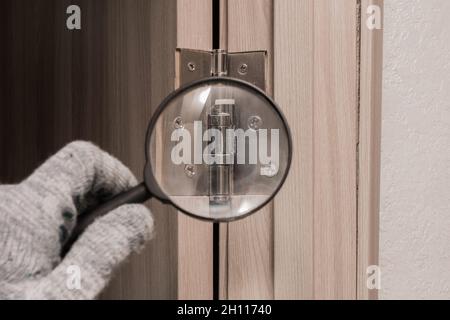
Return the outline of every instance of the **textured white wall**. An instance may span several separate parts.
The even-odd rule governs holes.
[[[381,219],[380,260],[382,276],[380,299],[412,298],[423,299],[439,298],[450,299],[450,0],[385,0],[384,80],[381,197]]]

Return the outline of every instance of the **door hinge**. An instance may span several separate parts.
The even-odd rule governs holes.
[[[177,87],[190,82],[213,76],[226,76],[239,79],[250,83],[265,91],[266,87],[266,77],[267,51],[236,52],[230,53],[225,50],[220,49],[211,51],[204,51],[188,49],[177,49],[176,55],[177,67]]]

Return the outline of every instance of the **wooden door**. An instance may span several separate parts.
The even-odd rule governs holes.
[[[67,143],[77,139],[90,140],[116,156],[132,169],[137,177],[142,177],[144,161],[144,138],[148,122],[154,110],[163,98],[174,89],[175,77],[174,53],[177,46],[211,49],[211,5],[209,1],[143,0],[42,0],[36,1],[8,0],[0,2],[0,138],[0,175],[2,183],[18,182],[32,172],[40,163]],[[189,232],[188,225],[178,228],[178,215],[170,208],[155,201],[149,204],[155,217],[157,235],[141,255],[133,257],[118,273],[103,298],[157,298],[176,299],[187,281],[178,281],[186,277],[200,285],[187,271],[179,271],[178,264],[188,271],[192,260],[201,264],[208,256],[208,246],[197,246],[192,255],[188,252],[194,242],[183,242],[178,253],[178,233]],[[68,5],[78,5],[81,9],[81,30],[67,30],[66,25]],[[198,289],[199,294],[209,298],[208,289]],[[212,273],[207,261],[204,265],[207,272]],[[200,225],[200,231],[211,228]]]
[[[223,256],[222,297],[230,299],[354,299],[377,298],[376,291],[367,289],[367,266],[378,265],[378,219],[381,87],[382,30],[367,28],[366,23],[374,5],[382,11],[384,1],[366,0],[254,0],[223,0],[222,5],[224,25],[222,45],[233,51],[267,50],[269,59],[268,94],[272,94],[286,115],[292,130],[294,142],[294,156],[292,170],[284,187],[274,201],[259,213],[245,220],[222,227]]]
[[[175,57],[176,48],[212,50],[214,36],[220,38],[220,46],[231,51],[265,50],[268,54],[267,91],[280,104],[288,119],[293,133],[294,157],[291,173],[281,193],[260,212],[242,221],[221,225],[217,239],[211,224],[193,220],[156,201],[149,203],[155,217],[157,235],[141,255],[132,257],[121,269],[102,297],[133,299],[212,299],[215,273],[219,275],[219,292],[222,299],[374,298],[377,294],[366,287],[366,267],[377,264],[381,56],[382,30],[369,30],[364,26],[368,5],[382,6],[382,0],[36,0],[5,0],[0,3],[0,149],[0,178],[2,183],[19,181],[51,154],[72,140],[81,139],[93,141],[119,158],[140,178],[144,163],[144,136],[148,120],[161,100],[175,88],[179,70]],[[80,6],[82,13],[82,29],[71,31],[66,28],[66,7],[74,4]],[[213,3],[219,8],[213,16]],[[218,267],[212,262],[219,256]]]

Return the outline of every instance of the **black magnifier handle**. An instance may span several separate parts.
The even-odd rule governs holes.
[[[63,246],[61,252],[61,256],[64,257],[70,249],[73,244],[91,223],[98,218],[103,216],[115,209],[125,204],[135,204],[142,203],[148,200],[152,197],[144,182],[141,184],[127,191],[117,195],[93,210],[82,214],[78,218],[77,223],[70,237]]]

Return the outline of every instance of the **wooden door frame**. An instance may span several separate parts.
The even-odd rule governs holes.
[[[378,290],[369,290],[367,286],[368,270],[369,266],[379,266],[379,214],[380,192],[380,171],[382,108],[382,81],[383,59],[383,30],[370,30],[365,24],[369,7],[374,5],[381,8],[381,19],[383,19],[384,0],[361,0],[361,7],[360,40],[359,117],[358,182],[358,236],[357,299],[378,299]]]

